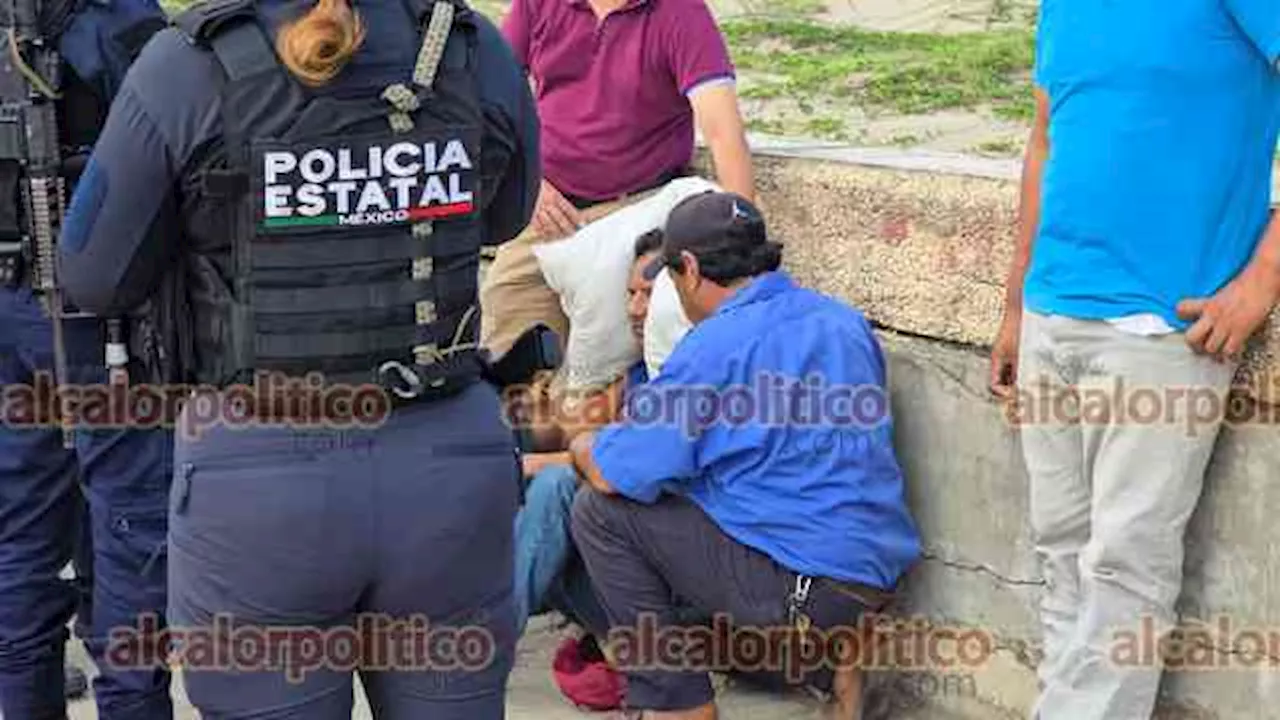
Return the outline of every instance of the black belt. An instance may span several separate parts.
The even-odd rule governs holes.
[[[859,583],[846,581],[840,581],[828,578],[815,578],[820,585],[857,601],[870,611],[878,611],[886,607],[893,598],[895,594],[877,588]]]
[[[638,189],[612,197],[599,199],[593,199],[566,193],[562,193],[565,198],[579,210],[584,210],[597,205],[625,200],[630,197],[657,189],[678,178],[691,176],[695,173],[688,167],[683,167],[674,170],[668,171],[659,176],[655,181]]]
[[[366,378],[363,373],[339,373],[314,388],[319,391],[325,391],[337,385],[353,386],[366,384],[380,387],[384,393],[390,408],[400,408],[429,403],[457,396],[483,380],[478,371],[474,373],[460,373],[449,375],[440,384],[423,386],[417,394],[411,397],[403,397],[392,390],[386,383],[371,375]],[[223,392],[233,385],[254,388],[252,409],[256,412],[275,412],[275,404],[279,402],[274,396],[267,395],[265,407],[258,402],[254,370],[242,370],[231,377],[228,381],[214,384],[217,392]]]

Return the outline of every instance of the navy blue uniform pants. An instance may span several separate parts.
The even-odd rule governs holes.
[[[170,523],[170,618],[188,695],[205,719],[238,718],[349,719],[352,707],[354,675],[358,674],[377,719],[494,720],[504,717],[505,688],[516,641],[513,595],[513,525],[519,497],[520,466],[511,431],[501,419],[497,393],[488,385],[477,384],[450,398],[397,408],[380,424],[327,429],[269,424],[243,428],[217,422],[199,435],[179,432]]]
[[[108,653],[114,630],[118,639],[141,629],[162,627],[165,604],[165,562],[166,504],[171,473],[172,435],[165,431],[102,427],[77,429],[74,450],[64,449],[61,429],[34,414],[32,389],[40,372],[52,379],[52,328],[37,301],[27,291],[0,291],[0,400],[5,422],[0,425],[0,716],[28,720],[65,717],[64,654],[68,622],[75,613],[78,629],[100,671],[93,684],[100,718],[149,720],[172,717],[168,673],[161,664],[146,666],[129,657]],[[69,382],[81,385],[105,383],[100,323],[92,320],[65,321]],[[60,579],[59,572],[75,556],[83,589]]]

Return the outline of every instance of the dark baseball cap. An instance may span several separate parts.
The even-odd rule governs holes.
[[[740,251],[769,242],[764,217],[755,205],[740,195],[728,192],[707,191],[687,198],[675,206],[668,216],[665,228],[661,256],[650,263],[642,273],[647,280],[653,280],[663,269],[676,263],[683,252],[687,251],[700,259],[705,256],[727,251]]]

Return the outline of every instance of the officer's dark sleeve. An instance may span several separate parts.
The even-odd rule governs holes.
[[[539,136],[540,128],[535,104],[525,77],[509,46],[497,29],[486,18],[479,21],[479,50],[480,94],[485,116],[486,142],[494,150],[486,152],[484,176],[492,179],[492,198],[487,210],[487,244],[496,245],[510,240],[524,230],[531,220],[541,179]]]
[[[128,86],[120,91],[72,199],[60,242],[60,270],[64,291],[73,304],[92,313],[110,316],[130,309],[148,297],[170,252],[174,252],[171,241],[166,248],[167,230],[175,227],[172,209],[173,177],[170,170],[168,149],[155,124]]]
[[[169,29],[156,34],[129,70],[70,204],[60,241],[59,262],[64,291],[73,304],[99,315],[113,315],[134,308],[149,296],[180,248],[180,226],[176,210],[176,173],[216,129],[208,120],[217,114],[213,103],[216,66],[190,46],[175,30]]]

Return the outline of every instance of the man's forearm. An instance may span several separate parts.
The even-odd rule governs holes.
[[[1280,213],[1273,211],[1270,221],[1250,263],[1264,277],[1269,278],[1275,283],[1274,287],[1280,287]]]
[[[754,202],[755,198],[755,184],[750,149],[743,134],[725,133],[724,137],[717,138],[708,142],[712,155],[717,181],[724,189],[738,194]]]
[[[1006,310],[1021,311],[1025,276],[1030,260],[1033,243],[1040,222],[1043,169],[1049,150],[1047,134],[1048,112],[1047,99],[1037,92],[1037,118],[1025,151],[1022,170],[1020,200],[1018,216],[1016,245],[1006,285]]]
[[[1040,188],[1044,156],[1043,151],[1035,147],[1034,143],[1028,146],[1024,160],[1021,185],[1021,193],[1015,250],[1006,285],[1006,307],[1020,309],[1026,271],[1030,263],[1031,251],[1040,217]]]
[[[623,394],[626,382],[624,378],[619,378],[602,390],[588,392],[570,408],[562,405],[562,416],[571,420],[560,425],[563,441],[568,448],[579,435],[596,431],[620,419],[622,414]]]
[[[735,88],[732,84],[719,83],[703,88],[690,97],[699,129],[712,156],[717,182],[725,189],[755,201],[755,187],[751,156]]]

